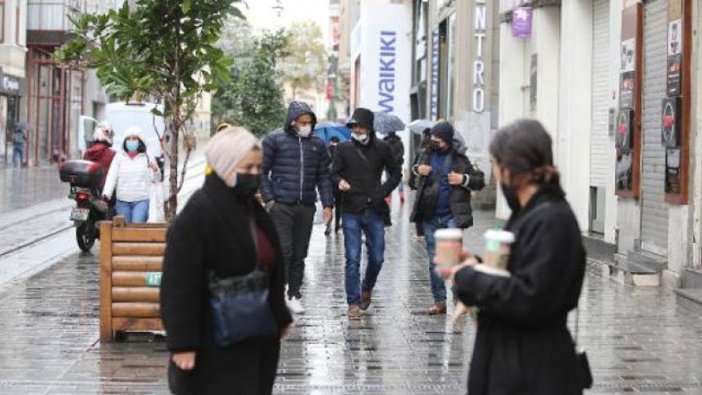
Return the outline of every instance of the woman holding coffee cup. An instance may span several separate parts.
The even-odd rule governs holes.
[[[490,152],[493,158],[493,172],[512,211],[505,229],[516,236],[513,243],[507,244],[510,251],[507,261],[508,276],[495,275],[475,268],[480,259],[466,251],[464,262],[450,270],[456,295],[465,305],[479,308],[477,333],[470,369],[468,387],[471,395],[493,394],[581,394],[584,386],[582,366],[577,359],[573,340],[566,324],[568,312],[577,307],[585,270],[585,253],[577,220],[565,197],[553,162],[551,137],[537,120],[520,120],[499,130],[490,145]]]

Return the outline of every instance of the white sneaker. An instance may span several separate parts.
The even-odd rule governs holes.
[[[300,298],[292,297],[294,298],[289,298],[286,303],[288,308],[292,313],[296,314],[300,314],[304,313],[305,310],[303,306]]]

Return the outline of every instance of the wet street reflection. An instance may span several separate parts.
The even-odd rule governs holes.
[[[398,215],[387,234],[386,260],[369,312],[358,322],[347,322],[343,275],[343,236],[324,237],[322,226],[315,227],[303,292],[306,312],[297,319],[294,332],[284,343],[275,393],[286,394],[408,394],[464,393],[475,327],[470,319],[452,327],[449,317],[430,317],[425,312],[431,304],[426,253],[414,237],[414,226],[407,221],[407,206]],[[168,394],[165,369],[168,356],[162,336],[150,334],[130,334],[126,342],[107,344],[98,343],[98,265],[96,256],[75,254],[28,280],[6,287],[0,294],[0,333],[4,334],[0,348],[0,394]],[[702,393],[702,317],[677,306],[672,291],[654,288],[633,288],[621,285],[602,275],[596,264],[589,269],[582,302],[580,339],[588,351],[597,384],[590,394],[626,392],[667,393]],[[481,234],[495,223],[490,212],[478,212],[475,227],[466,233],[466,244],[478,250]]]

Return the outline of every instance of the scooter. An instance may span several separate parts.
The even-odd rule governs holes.
[[[80,249],[85,252],[89,252],[100,235],[99,234],[98,222],[109,218],[109,205],[100,198],[98,184],[102,174],[102,169],[98,163],[84,160],[68,160],[60,167],[60,177],[62,182],[68,182],[70,186],[69,199],[75,200],[76,206],[71,210],[70,220],[74,221],[76,232],[76,240]]]

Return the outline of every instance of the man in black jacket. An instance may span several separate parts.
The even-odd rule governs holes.
[[[276,226],[280,239],[286,265],[289,305],[290,309],[297,313],[303,312],[300,289],[303,283],[304,270],[313,224],[317,195],[318,191],[324,208],[324,219],[325,223],[331,219],[333,202],[332,187],[329,178],[329,155],[323,141],[313,133],[317,118],[308,105],[302,102],[292,102],[289,107],[285,126],[267,135],[262,142],[263,152],[262,176],[260,189],[262,197]]]
[[[452,228],[465,229],[473,225],[471,202],[471,190],[476,191],[484,187],[484,174],[473,167],[466,156],[458,152],[454,146],[454,129],[449,122],[439,122],[430,131],[431,144],[429,149],[425,150],[411,170],[417,177],[417,193],[411,219],[414,223],[422,221],[428,254],[431,285],[434,304],[428,311],[430,315],[446,314],[446,291],[444,282],[435,271],[434,257],[435,247],[434,232],[439,229]]]
[[[366,310],[371,302],[371,294],[384,260],[385,239],[384,234],[384,226],[390,223],[390,211],[385,199],[397,185],[400,179],[400,168],[394,157],[388,144],[377,138],[373,129],[373,112],[364,108],[357,108],[347,124],[352,130],[352,141],[342,143],[337,148],[332,170],[332,183],[344,193],[342,205],[342,219],[346,256],[345,282],[348,307],[347,315],[349,319],[360,319],[362,310]],[[361,233],[365,234],[368,250],[368,265],[361,288],[360,280]],[[384,169],[388,175],[385,182],[381,184],[381,177]]]

